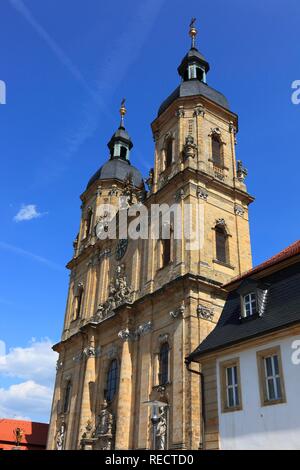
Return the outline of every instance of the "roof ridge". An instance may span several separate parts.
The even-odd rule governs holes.
[[[229,286],[239,280],[245,279],[251,275],[259,272],[280,262],[287,259],[292,257],[300,253],[300,240],[297,240],[279,252],[250,270],[246,271],[240,275],[234,278],[230,281],[224,284],[223,287]]]

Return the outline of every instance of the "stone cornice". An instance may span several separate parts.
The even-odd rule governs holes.
[[[226,290],[222,288],[222,283],[213,280],[202,276],[190,273],[175,278],[171,280],[166,284],[153,292],[146,294],[141,297],[137,298],[133,303],[124,303],[116,308],[113,315],[105,320],[105,322],[96,322],[91,319],[76,332],[70,336],[66,339],[54,345],[53,349],[59,353],[61,345],[62,345],[78,336],[84,334],[90,328],[97,328],[101,325],[106,324],[111,320],[115,321],[119,314],[125,310],[134,311],[135,307],[146,301],[151,301],[154,297],[163,293],[168,289],[173,287],[177,283],[181,282],[186,283],[184,282],[200,283],[206,286],[209,286],[213,288],[217,288],[225,292],[226,294]]]
[[[210,186],[215,188],[220,189],[230,195],[237,196],[242,200],[248,205],[256,199],[248,193],[234,186],[232,186],[224,182],[217,180],[211,175],[200,170],[196,170],[192,168],[188,167],[175,173],[165,185],[157,190],[155,193],[151,193],[145,202],[146,207],[149,204],[154,202],[157,203],[156,199],[160,192],[161,194],[167,189],[172,181],[175,185],[178,178],[182,181],[190,181],[188,177],[186,180],[186,174],[193,173],[195,178],[198,182],[202,181]]]
[[[191,96],[179,97],[172,102],[169,107],[165,109],[162,113],[153,120],[151,124],[152,131],[155,132],[164,122],[168,121],[172,118],[180,105],[186,104],[187,108],[191,109],[197,105],[200,101],[204,105],[207,111],[213,113],[211,114],[216,114],[216,110],[219,118],[221,113],[228,117],[228,122],[232,120],[235,124],[238,132],[238,115],[235,113],[217,104],[216,102],[212,101],[203,95],[200,94]]]

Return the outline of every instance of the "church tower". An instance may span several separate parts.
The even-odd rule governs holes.
[[[162,104],[152,125],[155,146],[154,165],[147,180],[147,191],[141,173],[132,164],[133,144],[125,128],[125,101],[120,105],[121,123],[108,143],[109,158],[90,180],[82,196],[82,213],[79,233],[74,243],[74,256],[68,264],[70,271],[70,283],[62,339],[54,348],[59,354],[48,442],[48,449],[198,449],[201,445],[202,418],[198,376],[189,372],[185,366],[185,359],[215,326],[226,298],[222,284],[252,267],[248,214],[248,205],[254,200],[246,191],[245,180],[247,172],[240,161],[236,161],[236,134],[238,130],[238,116],[230,110],[227,98],[206,83],[210,65],[196,47],[196,30],[194,18],[190,25],[191,48],[178,66],[181,83]],[[159,237],[132,237],[117,233],[116,237],[106,236],[115,220],[118,229],[125,227],[122,216],[133,207],[142,207],[150,213],[154,204],[159,206]],[[179,230],[174,217],[164,218],[175,203],[182,215]],[[187,233],[197,234],[197,244]]]

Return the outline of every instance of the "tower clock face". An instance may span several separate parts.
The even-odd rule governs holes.
[[[115,256],[116,260],[120,260],[125,254],[128,246],[128,239],[120,239],[117,244]]]

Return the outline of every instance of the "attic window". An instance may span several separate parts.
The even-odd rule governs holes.
[[[243,296],[243,315],[245,318],[250,317],[256,314],[257,312],[257,304],[256,293],[252,292]]]

